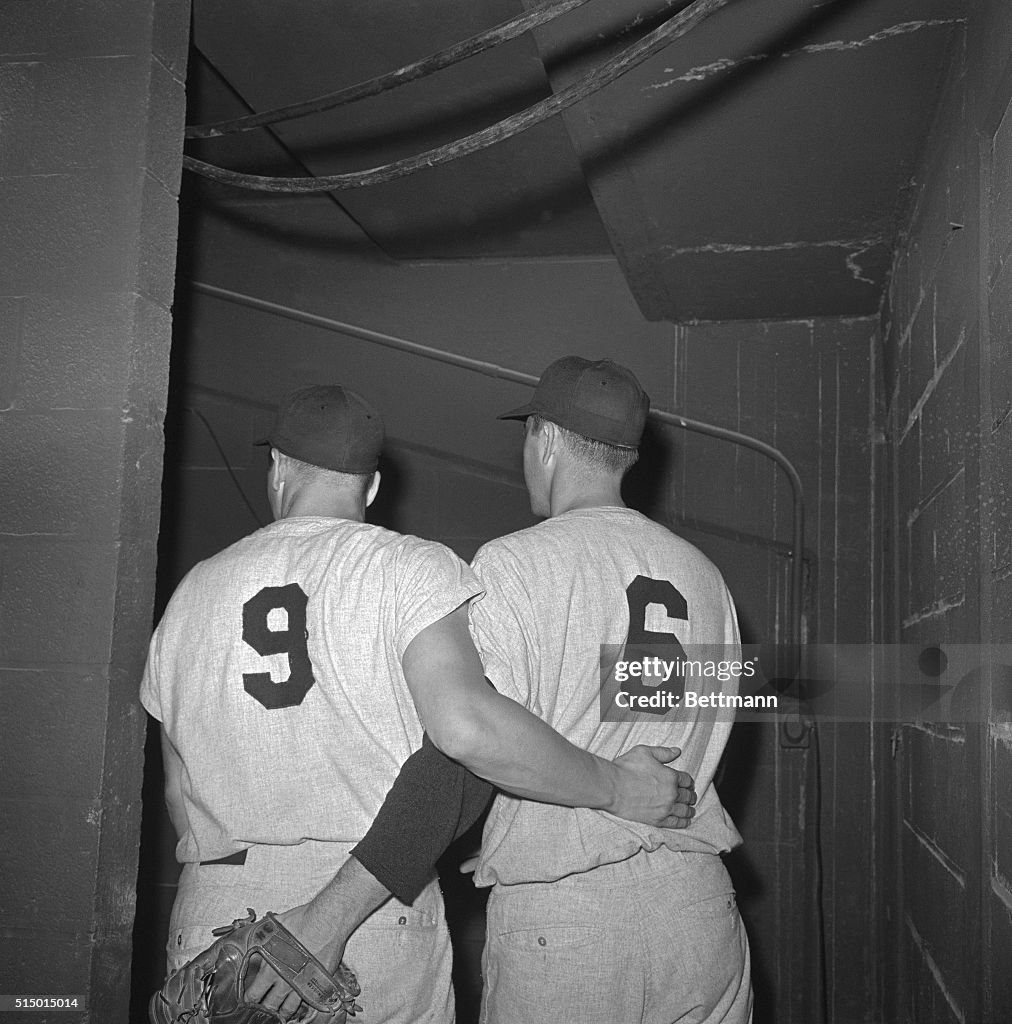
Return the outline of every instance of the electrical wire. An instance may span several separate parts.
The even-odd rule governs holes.
[[[645,61],[732,0],[694,0],[694,2],[618,55],[553,95],[478,132],[416,155],[366,170],[316,177],[276,177],[241,173],[184,156],[183,165],[187,170],[221,183],[256,191],[301,194],[365,187],[401,178],[427,167],[437,166],[481,150],[519,134],[582,101]]]
[[[590,0],[554,0],[419,60],[368,80],[312,99],[233,119],[188,126],[185,130],[185,138],[212,138],[245,131],[326,111],[372,96],[422,78],[516,38],[528,31],[546,24],[583,5]]]
[[[185,409],[194,414],[203,423],[211,438],[233,483],[258,527],[262,527],[265,525],[261,520],[259,515],[249,500],[211,424],[201,411],[188,405]]]

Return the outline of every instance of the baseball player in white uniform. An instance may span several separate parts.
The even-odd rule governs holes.
[[[380,482],[376,470],[384,433],[380,417],[362,397],[337,385],[301,389],[282,404],[270,439],[269,495],[275,522],[195,567],[179,585],[152,639],[141,691],[142,704],[162,725],[167,801],[179,838],[176,857],[184,864],[170,923],[168,969],[178,968],[212,942],[212,929],[246,915],[246,908],[283,911],[278,918],[331,968],[343,955],[362,983],[363,1023],[453,1020],[449,946],[438,885],[433,880],[410,905],[395,899],[376,911],[344,946],[349,933],[388,894],[366,871],[355,920],[349,890],[340,890],[353,847],[366,833],[403,762],[420,746],[424,726],[437,747],[491,780],[525,796],[605,808],[648,821],[683,823],[685,775],[662,766],[678,752],[650,748],[611,763],[579,750],[487,685],[467,629],[467,603],[482,590],[469,568],[444,546],[367,524],[363,518]],[[290,990],[264,983],[264,1004],[295,1012]],[[411,834],[398,840],[410,849]]]
[[[623,504],[620,487],[624,472],[635,462],[649,402],[633,373],[614,363],[567,356],[546,368],[530,403],[501,417],[525,420],[524,471],[534,514],[548,517],[543,523],[485,544],[471,565],[486,591],[470,604],[471,628],[488,676],[498,690],[530,708],[575,744],[610,758],[638,742],[678,744],[685,768],[694,775],[699,804],[692,825],[683,831],[633,824],[593,810],[549,805],[507,795],[497,795],[487,822],[475,877],[478,885],[494,886],[489,899],[482,1024],[542,1024],[546,1021],[588,1024],[718,1024],[743,1024],[751,1018],[749,947],[721,855],[742,841],[712,784],[732,723],[729,713],[683,710],[662,720],[655,711],[628,714],[626,721],[601,721],[602,661],[614,668],[616,651],[630,655],[635,648],[668,658],[684,648],[722,652],[732,661],[740,650],[735,607],[718,570],[695,547]],[[684,682],[688,690],[713,691],[713,680]],[[734,677],[716,688],[737,693]]]

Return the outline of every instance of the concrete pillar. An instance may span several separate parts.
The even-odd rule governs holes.
[[[0,989],[4,994],[85,996],[88,1012],[25,1014],[29,1021],[126,1021],[138,849],[144,721],[136,696],[152,615],[178,210],[189,0],[0,0],[0,454],[0,688],[3,726],[0,747]]]

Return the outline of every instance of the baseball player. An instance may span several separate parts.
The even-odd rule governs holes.
[[[470,569],[444,546],[369,525],[363,519],[380,483],[376,467],[384,434],[380,417],[360,395],[336,385],[301,389],[282,404],[270,437],[269,500],[276,521],[196,566],[179,585],[152,639],[140,695],[144,707],[161,722],[168,807],[179,838],[177,857],[183,866],[170,924],[168,967],[175,971],[213,941],[212,929],[255,909],[285,911],[277,919],[328,967],[336,967],[353,926],[368,917],[347,943],[346,955],[363,988],[364,1023],[453,1020],[449,941],[436,881],[372,912],[395,887],[369,872],[368,840],[354,857],[401,766],[421,744],[424,727],[438,748],[493,782],[529,799],[576,803],[655,823],[684,824],[687,776],[663,767],[678,751],[645,747],[609,762],[580,750],[486,683],[467,626],[467,603],[482,592]],[[262,1004],[290,1019],[300,1001],[265,970],[249,980]],[[418,837],[387,826],[403,857]],[[448,798],[451,837],[464,801],[459,792]]]
[[[650,402],[632,372],[612,362],[566,357],[545,369],[531,402],[499,418],[525,420],[523,464],[533,512],[546,521],[482,546],[471,565],[486,591],[470,604],[471,628],[488,677],[500,692],[531,708],[571,741],[608,759],[636,742],[678,744],[686,769],[694,775],[698,802],[692,826],[683,831],[627,822],[587,809],[556,806],[498,794],[487,821],[475,877],[477,885],[491,886],[484,965],[483,1024],[542,1024],[545,1020],[603,1024],[694,1022],[743,1024],[752,1017],[748,943],[721,856],[741,841],[712,784],[732,723],[727,713],[682,710],[671,722],[652,711],[630,712],[626,721],[601,721],[602,678],[617,665],[614,652],[663,654],[670,664],[682,649],[720,651],[733,659],[740,646],[734,605],[718,570],[693,546],[623,504],[621,478],[634,462]],[[664,689],[659,678],[629,689],[641,696]],[[735,677],[717,687],[737,693]],[[699,687],[683,678],[687,691]]]

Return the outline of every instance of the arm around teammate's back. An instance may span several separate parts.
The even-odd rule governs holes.
[[[482,664],[469,634],[466,606],[461,606],[416,634],[403,655],[404,674],[423,725],[436,746],[480,776],[514,795],[543,802],[605,810],[622,817],[664,827],[679,827],[690,819],[695,798],[690,776],[665,766],[681,752],[676,748],[639,746],[611,763],[575,746],[516,702],[497,693],[484,678]]]

